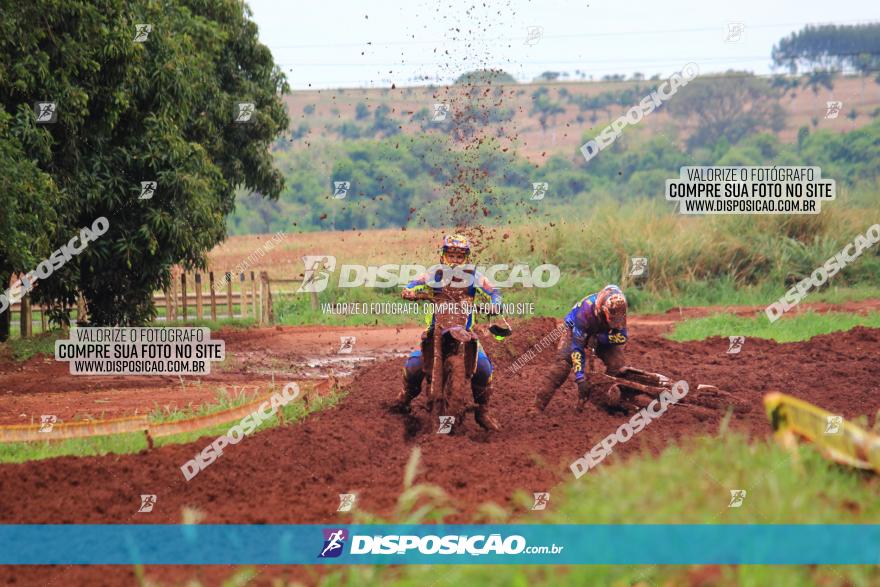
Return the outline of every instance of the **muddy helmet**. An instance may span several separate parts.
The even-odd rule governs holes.
[[[623,293],[617,285],[607,285],[597,296],[596,305],[598,311],[612,329],[620,329],[626,326],[627,301]]]
[[[465,235],[457,234],[444,235],[441,248],[442,258],[445,264],[447,252],[457,252],[465,254],[465,263],[468,261],[470,253],[470,244],[468,239]]]

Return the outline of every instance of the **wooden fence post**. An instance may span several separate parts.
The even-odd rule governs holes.
[[[259,276],[260,280],[259,290],[260,306],[259,318],[258,322],[260,326],[266,323],[267,317],[267,295],[266,286],[264,278],[264,272],[260,272]]]
[[[232,287],[232,277],[230,271],[225,273],[227,288],[227,318],[233,318],[233,307],[232,294],[233,296]]]
[[[171,305],[171,292],[170,287],[166,287],[163,291],[164,297],[165,319],[166,323],[172,320]]]
[[[32,320],[30,295],[26,294],[21,298],[20,305],[20,338],[32,337]]]
[[[182,311],[182,318],[184,322],[188,319],[188,314],[187,310],[188,306],[187,295],[187,284],[186,275],[185,271],[181,271],[181,289]]]
[[[240,315],[243,319],[247,317],[247,292],[245,280],[245,274],[241,271],[239,275],[240,287]]]
[[[317,310],[319,305],[319,301],[318,296],[316,291],[312,291],[310,295],[311,301],[311,307],[313,310]]]
[[[168,302],[168,307],[166,312],[170,318],[168,318],[172,321],[176,321],[177,315],[177,286],[176,275],[172,271],[172,276],[170,282],[170,293],[171,295],[170,302]]]
[[[78,325],[87,320],[87,316],[86,307],[84,297],[80,291],[77,298],[77,323]]]
[[[212,270],[209,273],[210,298],[211,312],[211,321],[217,321],[216,302],[216,294],[215,289],[214,274]]]
[[[4,342],[8,340],[11,335],[12,313],[12,304],[10,300],[8,311],[0,313],[0,342]]]
[[[256,321],[258,318],[257,295],[257,288],[255,279],[255,275],[254,271],[250,271],[251,293],[251,297],[253,309],[253,317]]]
[[[48,331],[48,320],[46,312],[47,308],[45,305],[40,306],[41,322],[42,332],[44,333]]]
[[[268,303],[268,318],[269,324],[275,324],[274,307],[269,278],[268,279],[268,272],[266,275],[266,280]]]
[[[201,278],[201,274],[197,272],[194,276],[195,289],[196,297],[196,307],[197,319],[200,320],[203,318],[202,291]]]
[[[273,324],[273,314],[271,294],[268,275],[267,271],[260,271],[260,278],[261,300],[262,311],[261,312],[261,324]]]

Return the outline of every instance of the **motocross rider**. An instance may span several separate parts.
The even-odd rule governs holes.
[[[486,429],[500,431],[500,426],[490,411],[489,403],[492,395],[492,377],[493,367],[481,344],[478,349],[477,366],[471,380],[473,398],[476,405],[475,419],[479,425]],[[415,349],[404,364],[403,389],[397,397],[394,406],[401,411],[408,411],[412,401],[421,391],[421,385],[426,376],[421,349]],[[442,242],[441,263],[452,268],[468,264],[470,256],[470,245],[467,237],[459,234],[445,235]],[[497,288],[483,275],[474,270],[472,283],[468,285],[466,293],[473,305],[489,304],[500,312],[501,296]],[[417,294],[441,288],[427,283],[430,277],[426,271],[407,284],[402,293],[404,299],[415,299]],[[428,327],[422,335],[423,340],[433,336],[434,317],[430,314]],[[468,318],[466,329],[471,330],[474,323],[474,317],[472,312]],[[438,281],[436,277],[431,281]]]
[[[587,347],[595,347],[596,355],[605,365],[607,374],[614,376],[623,368],[625,360],[624,350],[628,337],[626,325],[627,300],[617,285],[607,285],[599,292],[586,296],[574,305],[564,319],[565,329],[558,346],[557,359],[547,374],[546,386],[536,393],[533,411],[544,410],[558,387],[564,383],[570,371],[574,371],[578,392],[577,411],[582,411],[591,390],[584,371],[589,369]]]

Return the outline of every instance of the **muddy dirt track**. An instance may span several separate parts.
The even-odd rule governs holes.
[[[451,436],[435,434],[433,429],[415,430],[414,422],[387,410],[388,403],[400,388],[401,359],[386,359],[363,369],[351,384],[349,394],[337,407],[314,415],[299,425],[266,431],[228,448],[222,457],[188,483],[178,468],[209,442],[207,438],[187,445],[167,446],[143,454],[80,458],[66,457],[17,465],[0,465],[0,523],[180,523],[182,508],[189,507],[204,513],[203,523],[314,523],[351,521],[350,514],[337,513],[339,493],[356,493],[357,508],[391,518],[403,484],[404,467],[414,446],[420,446],[423,456],[417,482],[437,484],[447,493],[455,513],[447,521],[471,522],[481,503],[494,502],[515,515],[525,509],[511,499],[516,490],[544,491],[572,478],[568,464],[618,427],[629,416],[608,414],[592,404],[580,415],[573,410],[577,392],[571,379],[559,390],[544,414],[532,419],[527,413],[535,388],[555,350],[549,347],[514,376],[505,368],[555,327],[554,320],[543,318],[517,324],[515,335],[504,343],[482,337],[495,366],[493,406],[504,429],[495,435],[483,431],[469,418],[460,434]],[[727,338],[679,344],[663,338],[655,328],[634,326],[627,354],[629,364],[691,383],[711,383],[749,401],[752,411],[734,416],[730,426],[754,436],[766,436],[770,430],[761,405],[761,395],[772,390],[784,391],[849,417],[874,414],[880,405],[880,330],[862,328],[813,338],[808,342],[784,344],[748,338],[740,354],[727,355]],[[641,449],[657,451],[678,438],[716,431],[725,411],[695,412],[676,405],[627,444],[619,445],[604,466]],[[151,514],[138,514],[139,494],[157,494],[157,506]],[[421,397],[415,401],[417,417],[423,401]]]

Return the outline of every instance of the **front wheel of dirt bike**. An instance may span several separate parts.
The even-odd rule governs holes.
[[[454,417],[451,426],[454,430],[462,424],[467,408],[470,404],[469,398],[470,390],[470,381],[466,378],[464,357],[461,353],[446,357],[444,364],[444,381],[443,396],[437,413],[437,417]]]

